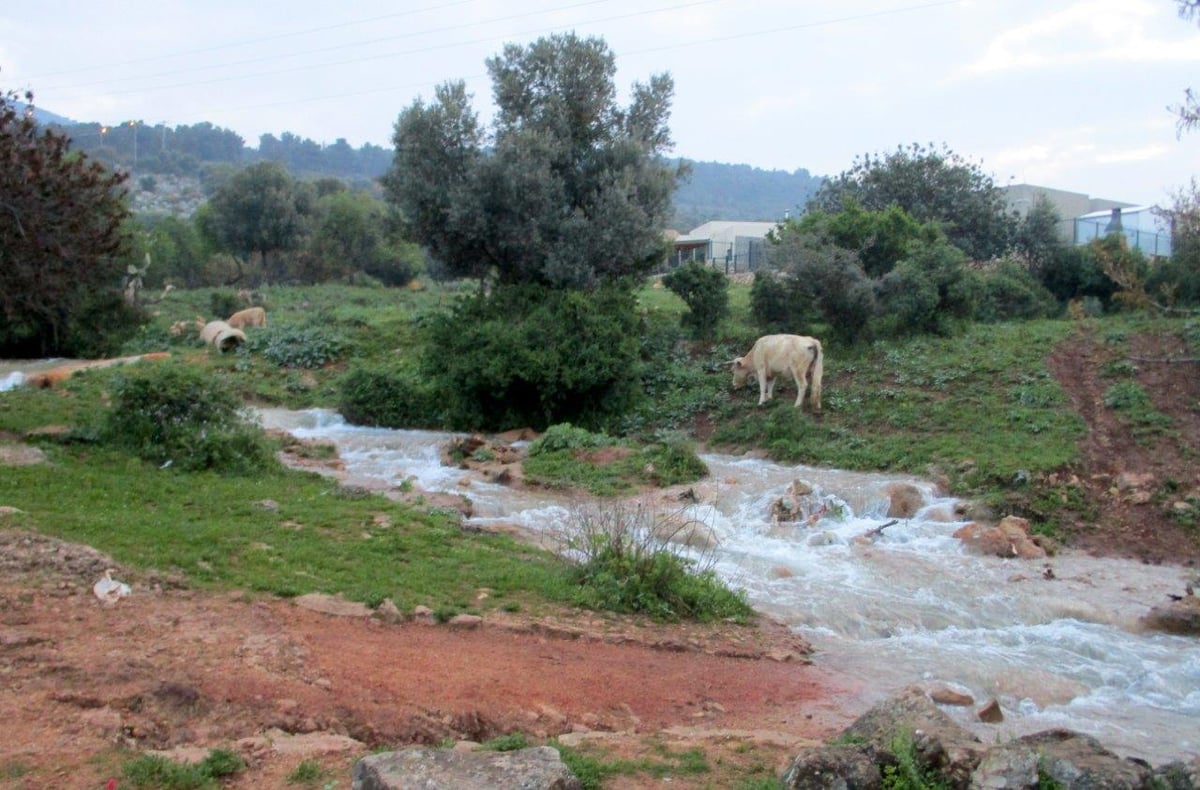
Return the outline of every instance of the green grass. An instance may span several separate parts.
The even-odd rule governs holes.
[[[708,773],[711,769],[703,752],[697,749],[674,751],[660,744],[655,747],[656,757],[632,760],[608,758],[601,750],[571,747],[552,741],[551,746],[558,750],[563,761],[577,777],[583,790],[596,790],[603,787],[606,779],[620,775],[630,776],[642,774],[668,782],[675,776],[695,776]]]
[[[312,474],[279,469],[248,478],[164,470],[99,446],[44,443],[54,474],[42,466],[13,467],[0,476],[0,500],[25,512],[19,524],[62,539],[92,545],[133,570],[183,575],[191,586],[216,589],[240,588],[289,597],[318,590],[374,605],[389,597],[402,609],[416,606],[473,608],[478,588],[493,590],[483,607],[519,605],[535,609],[537,600],[568,601],[571,593],[559,560],[504,536],[478,535],[462,531],[451,516],[407,507],[379,495],[347,498],[333,482]],[[262,505],[267,499],[280,504],[276,510]],[[389,526],[379,526],[375,516],[384,515]]]
[[[301,761],[288,775],[286,779],[287,783],[291,785],[314,786],[326,778],[327,774],[318,761],[310,758]]]
[[[974,326],[957,338],[922,338],[875,344],[864,349],[826,349],[823,414],[819,417],[794,408],[786,390],[765,407],[755,407],[752,392],[738,394],[746,408],[716,430],[711,444],[733,447],[766,447],[777,460],[842,468],[947,475],[957,484],[962,494],[1010,480],[1018,469],[1041,473],[1074,461],[1076,444],[1083,434],[1084,424],[1068,407],[1066,396],[1044,366],[1043,359],[1072,329],[1068,323],[1044,321],[1007,325]]]
[[[160,756],[144,755],[131,760],[124,765],[123,774],[130,787],[154,790],[207,790],[220,787],[220,779],[234,775],[245,767],[243,760],[234,752],[224,749],[213,749],[201,762],[191,765],[176,763]]]

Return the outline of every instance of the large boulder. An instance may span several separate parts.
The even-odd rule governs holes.
[[[355,764],[352,782],[352,790],[432,790],[444,788],[459,790],[495,790],[499,788],[520,788],[524,790],[578,790],[582,785],[562,760],[558,751],[548,745],[505,752],[477,751],[470,752],[422,747],[375,754],[362,759]]]
[[[883,772],[911,756],[918,770],[940,774],[955,788],[967,788],[972,773],[986,749],[976,737],[956,723],[933,703],[923,689],[914,686],[904,689],[870,709],[843,731],[835,744],[806,750],[798,754],[784,774],[785,787],[794,788],[844,788],[848,790],[872,790],[881,786]],[[877,766],[874,773],[864,768],[864,760]],[[911,755],[896,753],[902,749],[911,749]]]
[[[1151,769],[1143,763],[1121,758],[1106,749],[1092,737],[1068,730],[1056,729],[1024,736],[989,750],[971,776],[971,786],[979,788],[1035,788],[1051,786],[1068,790],[1136,790],[1150,786]]]
[[[1029,522],[1024,518],[1008,516],[992,527],[987,527],[975,522],[968,523],[953,533],[968,549],[975,553],[1006,558],[1033,559],[1044,559],[1048,553],[1031,536]]]
[[[792,790],[877,790],[882,787],[943,787],[958,790],[985,788],[1032,790],[1051,787],[1066,790],[1193,790],[1200,788],[1200,759],[1177,761],[1153,768],[1142,760],[1118,757],[1090,736],[1064,729],[1048,730],[988,746],[956,724],[931,701],[924,691],[915,685],[876,705],[826,745],[800,749],[781,778],[783,786]]]
[[[889,506],[887,514],[888,518],[909,519],[914,517],[925,504],[925,495],[918,487],[910,483],[902,482],[891,482],[884,488],[889,500]]]
[[[794,758],[782,778],[782,785],[789,790],[881,790],[883,778],[877,758],[872,749],[862,745],[832,744],[816,747],[807,747]]]

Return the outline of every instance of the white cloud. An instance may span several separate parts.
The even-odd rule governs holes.
[[[1159,144],[1144,146],[1139,148],[1126,150],[1116,150],[1101,154],[1096,157],[1096,161],[1101,164],[1109,164],[1154,161],[1162,158],[1168,155],[1169,151],[1168,146]]]
[[[1174,25],[1180,24],[1157,3],[1140,0],[1090,0],[1078,3],[1029,23],[1008,29],[993,39],[980,58],[965,69],[966,74],[992,74],[1018,70],[1102,62],[1131,63],[1187,62],[1200,60],[1200,35],[1180,25],[1179,34],[1183,38],[1167,37],[1152,29],[1154,23],[1167,21]]]

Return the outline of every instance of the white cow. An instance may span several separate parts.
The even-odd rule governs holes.
[[[751,373],[756,374],[760,391],[759,406],[772,398],[776,375],[790,373],[799,388],[795,406],[801,407],[806,391],[809,391],[809,402],[814,414],[821,411],[821,390],[823,370],[823,355],[820,341],[811,337],[795,335],[778,334],[760,337],[747,355],[733,359],[733,385],[737,387],[742,385]]]

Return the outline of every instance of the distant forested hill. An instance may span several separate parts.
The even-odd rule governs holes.
[[[206,123],[172,127],[133,121],[111,127],[92,122],[73,122],[48,113],[44,122],[71,136],[73,145],[106,164],[131,171],[138,176],[163,175],[196,178],[210,185],[214,181],[205,174],[267,160],[283,163],[297,178],[335,177],[357,186],[369,186],[391,165],[392,149],[368,144],[354,149],[343,138],[326,145],[284,131],[278,138],[269,134],[261,135],[257,147],[251,147],[235,132]],[[764,170],[747,165],[689,161],[691,174],[677,189],[671,227],[684,233],[710,220],[779,221],[789,213],[794,217],[824,180],[805,171]]]
[[[768,171],[744,165],[709,162],[690,162],[691,176],[678,187],[675,196],[675,229],[685,232],[709,220],[780,221],[788,214],[795,216],[824,180],[802,168],[790,173],[780,170]]]

